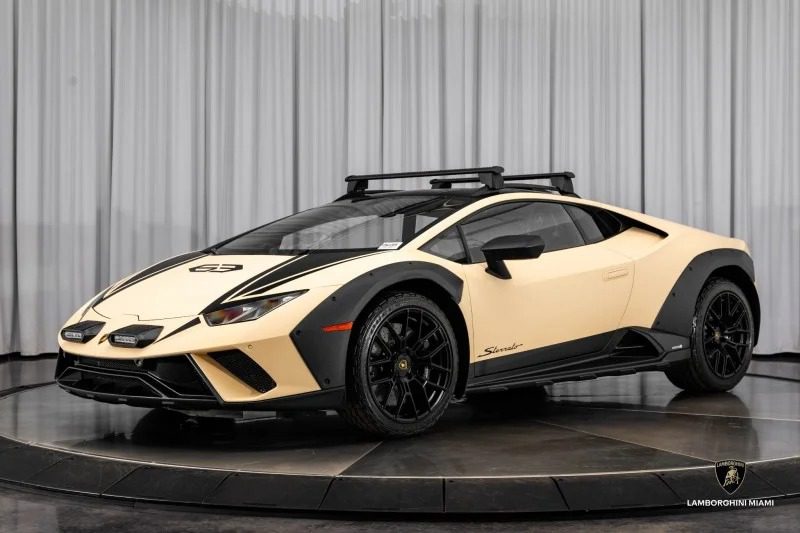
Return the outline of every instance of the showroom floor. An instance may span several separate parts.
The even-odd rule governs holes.
[[[800,514],[800,501],[788,501],[771,509],[751,509],[705,512],[688,512],[654,515],[638,515],[621,518],[592,518],[588,516],[580,519],[536,521],[521,519],[498,521],[491,519],[460,521],[441,521],[382,520],[373,517],[357,521],[334,517],[313,518],[308,516],[288,515],[279,516],[197,512],[190,508],[182,509],[157,506],[136,506],[98,501],[94,499],[70,497],[0,485],[0,531],[17,533],[62,532],[109,533],[188,532],[266,532],[275,533],[295,531],[346,532],[360,531],[405,532],[521,531],[538,530],[573,532],[592,530],[644,533],[653,532],[676,533],[684,531],[768,531],[772,533],[795,532]]]
[[[0,435],[58,456],[25,483],[50,487],[66,456],[113,459],[114,464],[131,466],[107,494],[112,500],[58,494],[10,484],[0,484],[0,531],[117,529],[121,531],[166,530],[266,530],[323,529],[327,531],[376,528],[375,522],[341,520],[341,514],[313,515],[248,515],[237,509],[221,510],[220,487],[236,475],[333,476],[338,481],[429,477],[466,486],[476,479],[503,480],[514,474],[551,480],[560,493],[558,502],[574,514],[549,514],[546,527],[559,530],[584,530],[587,524],[573,520],[575,510],[585,509],[581,491],[595,497],[582,481],[643,472],[657,477],[680,498],[700,481],[718,491],[710,465],[720,458],[745,460],[753,472],[738,495],[742,497],[760,497],[746,492],[773,489],[776,484],[758,465],[800,456],[800,365],[795,358],[755,361],[743,382],[730,394],[697,397],[678,392],[659,372],[555,385],[538,392],[514,392],[480,397],[454,407],[437,429],[417,439],[383,442],[352,434],[335,416],[319,416],[290,420],[262,416],[228,424],[222,422],[204,426],[164,412],[101,404],[70,396],[52,385],[15,388],[50,381],[54,360],[9,361],[0,365],[0,390],[13,391],[0,400]],[[664,530],[737,528],[779,530],[800,516],[800,500],[778,499],[774,508],[703,512],[652,499],[655,514],[640,510],[618,517],[591,515],[594,526],[611,529]],[[209,472],[220,478],[199,502],[211,505],[198,513],[199,508],[144,503],[124,485],[152,463]],[[463,523],[436,520],[429,522],[394,521],[381,523],[382,530],[463,530]],[[530,517],[503,523],[483,514],[480,518],[480,530],[512,530],[531,526]],[[10,452],[2,451],[0,474],[8,473]],[[445,501],[446,513],[459,505],[458,499]]]

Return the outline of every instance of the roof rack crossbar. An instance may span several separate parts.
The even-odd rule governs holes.
[[[347,194],[353,194],[362,192],[367,189],[369,181],[403,178],[413,178],[439,176],[446,176],[472,174],[476,174],[478,177],[470,178],[460,178],[482,183],[491,189],[499,189],[503,187],[503,181],[502,172],[504,171],[503,167],[497,166],[486,167],[438,170],[411,172],[390,173],[382,174],[350,175],[345,178],[345,182],[347,182]]]
[[[572,179],[574,179],[574,173],[566,171],[564,172],[544,173],[532,174],[507,175],[502,176],[502,182],[530,180],[539,180],[550,179],[552,187],[544,186],[540,188],[546,188],[566,194],[574,194],[574,188],[572,184]],[[433,189],[449,189],[455,183],[476,183],[480,180],[474,177],[465,177],[461,178],[435,178],[429,181]]]
[[[575,177],[574,173],[567,171],[562,172],[543,173],[531,174],[526,174],[510,175],[502,177],[506,181],[515,181],[530,180],[549,179],[552,185],[560,191],[560,192],[568,194],[574,194],[574,189],[572,181]]]
[[[516,185],[509,185],[505,188],[520,189],[536,191],[550,191],[555,192],[562,193],[562,190],[555,186],[551,185],[527,184],[520,184]]]

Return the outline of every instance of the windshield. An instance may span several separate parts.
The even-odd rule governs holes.
[[[236,254],[241,253],[292,254],[313,251],[323,251],[397,249],[433,223],[448,216],[468,203],[469,199],[438,196],[398,195],[381,197],[362,197],[339,201],[295,214],[260,227],[232,239],[217,248],[216,253]]]

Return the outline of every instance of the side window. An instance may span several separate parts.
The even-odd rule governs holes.
[[[444,232],[421,248],[424,251],[445,259],[457,262],[465,262],[466,258],[466,254],[460,237],[456,228],[455,226]]]
[[[545,246],[544,252],[550,252],[583,245],[585,242],[571,218],[561,204],[550,202],[510,202],[489,208],[478,213],[464,222],[462,226],[469,249],[469,254],[473,262],[481,262],[485,260],[481,250],[482,246],[495,237],[510,235],[539,235],[544,240]]]
[[[584,239],[587,244],[593,244],[601,241],[605,238],[597,223],[590,213],[584,209],[573,205],[565,205],[565,207],[580,231]]]

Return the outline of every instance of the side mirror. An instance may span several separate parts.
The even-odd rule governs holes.
[[[510,235],[497,237],[486,243],[481,249],[487,261],[486,272],[501,279],[511,279],[510,274],[504,260],[525,259],[538,258],[544,250],[545,244],[541,237],[537,235]]]

